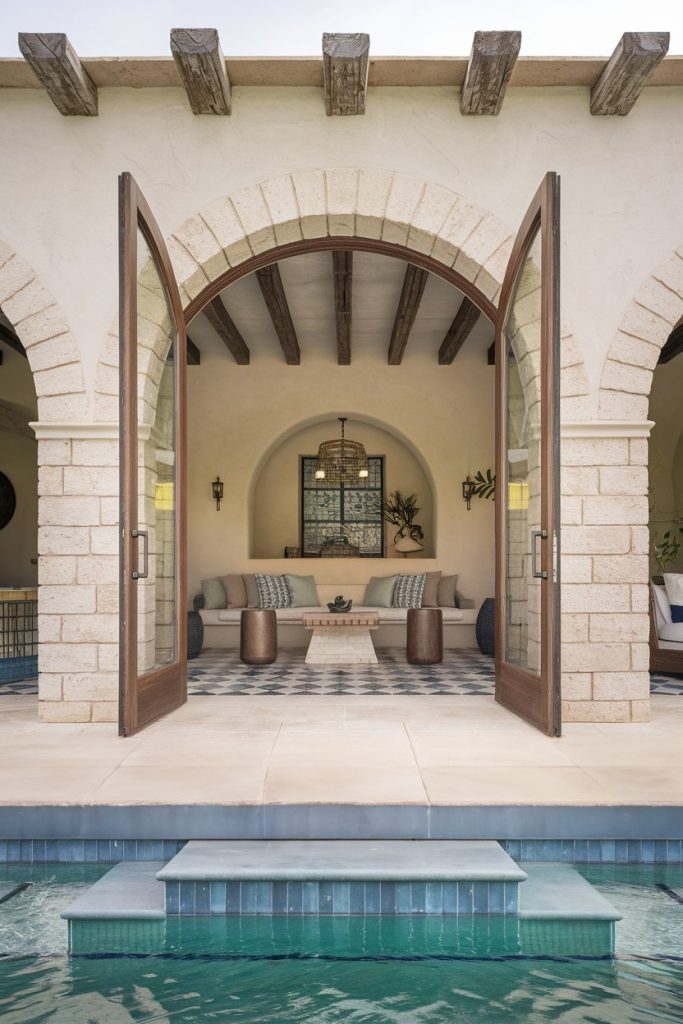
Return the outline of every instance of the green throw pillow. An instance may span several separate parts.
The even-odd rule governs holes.
[[[393,575],[386,577],[372,577],[367,585],[364,601],[364,606],[369,607],[392,607],[392,601],[394,588],[399,575]]]
[[[320,604],[314,577],[312,576],[303,576],[286,574],[286,578],[291,596],[291,607],[318,607]]]
[[[201,588],[205,603],[204,607],[208,610],[214,609],[225,609],[227,606],[227,599],[224,587],[220,578],[201,580]]]

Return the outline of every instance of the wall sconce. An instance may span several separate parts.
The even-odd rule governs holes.
[[[470,480],[469,474],[463,482],[462,480],[462,494],[466,503],[466,507],[468,511],[471,509],[471,500],[474,494],[476,485],[474,481]]]
[[[223,496],[223,483],[217,475],[216,481],[212,481],[212,494],[213,498],[216,502],[216,509],[220,511],[221,503]]]

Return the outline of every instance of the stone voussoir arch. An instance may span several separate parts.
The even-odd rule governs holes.
[[[224,275],[280,247],[318,240],[354,237],[402,247],[456,272],[478,297],[489,316],[495,311],[515,233],[495,216],[450,189],[407,174],[372,168],[321,168],[294,171],[247,187],[214,201],[186,221],[166,240],[185,308],[193,310],[203,294]],[[589,391],[583,362],[570,331],[562,330],[562,398],[565,415],[587,399]],[[96,404],[99,419],[110,418],[118,388],[115,369],[118,364],[117,337],[112,330],[97,373]]]
[[[12,325],[24,348],[33,377],[37,397],[38,417],[41,422],[53,422],[78,421],[86,418],[88,410],[88,398],[85,388],[80,355],[66,317],[53,296],[39,280],[35,272],[10,244],[0,240],[0,309]]]
[[[646,420],[648,416],[649,398],[653,374],[663,347],[671,332],[683,317],[683,246],[662,263],[643,283],[627,307],[608,352],[601,376],[599,410],[602,419]]]

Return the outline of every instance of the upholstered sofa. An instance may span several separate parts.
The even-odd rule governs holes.
[[[208,609],[204,607],[202,595],[197,595],[193,602],[195,610],[199,612],[204,625],[204,646],[214,648],[239,648],[239,630],[242,607]],[[476,616],[475,602],[456,590],[455,599],[459,607],[442,607],[444,630],[444,648],[470,647],[475,646],[474,627]],[[355,611],[373,611],[378,614],[379,628],[373,632],[373,641],[377,647],[400,647],[406,644],[407,609],[396,607],[373,607],[354,601],[353,607]],[[275,608],[278,625],[278,644],[282,647],[307,647],[312,633],[303,627],[303,615],[312,612],[327,611],[327,606],[322,605]],[[319,600],[333,599],[324,593],[319,593]]]

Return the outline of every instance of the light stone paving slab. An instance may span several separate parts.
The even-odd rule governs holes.
[[[163,862],[143,861],[128,861],[117,864],[82,894],[61,913],[61,917],[68,920],[117,919],[161,919],[165,917],[164,886],[157,878],[157,872],[163,867]]]
[[[429,841],[374,840],[334,841],[222,841],[196,840],[188,843],[156,876],[161,880],[368,880],[432,880],[447,881],[460,880],[523,881],[527,876],[497,842],[480,840],[466,841],[433,840]]]
[[[623,917],[576,869],[569,865],[545,864],[525,864],[524,869],[529,877],[519,889],[519,917],[527,919],[580,920],[595,920],[616,921]]]

